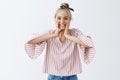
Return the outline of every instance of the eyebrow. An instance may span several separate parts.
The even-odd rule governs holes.
[[[66,17],[70,17],[68,16],[63,16]],[[60,17],[62,16],[58,16],[56,17]]]

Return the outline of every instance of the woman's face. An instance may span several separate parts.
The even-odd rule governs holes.
[[[63,10],[61,10],[57,12],[55,18],[55,22],[57,27],[60,29],[64,30],[66,27],[66,26],[69,27],[71,19],[67,12]]]

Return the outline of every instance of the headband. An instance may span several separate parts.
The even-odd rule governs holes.
[[[63,5],[60,6],[61,9],[65,9],[70,10],[74,12],[74,9],[69,7],[67,7]]]

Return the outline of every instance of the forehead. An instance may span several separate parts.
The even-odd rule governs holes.
[[[57,11],[56,17],[69,17],[69,16],[67,12],[68,11],[62,10],[58,10],[60,11]]]

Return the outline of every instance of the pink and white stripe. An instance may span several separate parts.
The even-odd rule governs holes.
[[[44,62],[43,71],[45,73],[46,73],[62,76],[67,76],[76,74],[80,74],[82,72],[82,68],[80,58],[82,57],[82,58],[86,64],[90,63],[94,58],[95,54],[95,51],[93,43],[91,38],[82,34],[80,30],[76,29],[70,29],[70,35],[75,36],[79,38],[81,40],[87,45],[92,46],[92,48],[87,48],[87,49],[80,45],[68,39],[63,43],[61,43],[58,37],[50,39],[44,42],[38,44],[32,45],[34,44],[25,44],[25,48],[26,52],[30,58],[35,59],[41,54],[45,47],[46,44],[46,54]],[[51,34],[54,33],[54,30],[49,30],[47,34]],[[36,35],[36,37],[40,36],[41,35]],[[80,56],[81,54],[81,57]]]

